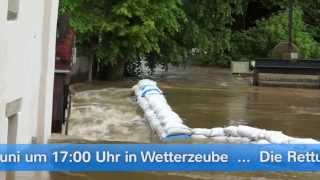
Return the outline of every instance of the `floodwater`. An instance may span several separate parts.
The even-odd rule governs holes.
[[[158,82],[172,108],[183,118],[188,126],[208,128],[242,124],[265,129],[282,131],[289,136],[306,137],[320,139],[320,93],[319,89],[267,87],[251,87],[250,78],[231,75],[229,71],[225,69],[198,67],[189,67],[185,68],[172,68],[166,73],[158,74],[154,77]],[[73,100],[69,128],[69,136],[95,143],[112,142],[122,142],[145,143],[153,142],[152,136],[140,110],[134,102],[130,87],[138,81],[129,79],[117,82],[97,82],[90,84],[79,84],[74,86]],[[320,177],[319,173],[49,173],[38,173],[34,174],[28,173],[19,173],[8,176],[7,180],[28,179],[63,180],[95,180],[116,179],[123,180],[146,179],[163,180],[198,179],[244,180],[279,180],[294,179],[301,180],[310,179],[318,180]],[[76,142],[71,140],[65,142]]]
[[[176,112],[184,118],[187,124],[191,127],[201,127],[205,128],[212,127],[220,127],[232,125],[247,125],[264,129],[282,131],[289,136],[306,137],[320,139],[320,93],[319,89],[271,87],[251,87],[249,78],[233,76],[226,70],[205,68],[193,68],[185,73],[181,70],[181,75],[177,77],[176,73],[168,73],[160,84],[162,88],[166,93],[166,97]]]
[[[185,121],[187,125],[191,127],[206,128],[221,127],[233,125],[247,125],[264,129],[281,131],[290,136],[302,137],[320,139],[320,89],[271,87],[251,87],[249,77],[232,76],[228,70],[224,69],[197,67],[185,68],[174,68],[165,73],[158,75],[154,77],[163,91],[169,103],[172,107]],[[138,81],[135,80],[127,80],[119,82],[97,82],[93,84],[80,84],[73,86],[76,92],[73,96],[73,103],[69,131],[69,135],[76,136],[80,135],[84,139],[96,141],[123,141],[143,143],[151,140],[149,129],[146,125],[140,110],[134,102],[134,98],[132,95],[131,87]]]

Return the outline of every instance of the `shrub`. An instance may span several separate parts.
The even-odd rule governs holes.
[[[279,42],[287,41],[288,37],[288,15],[287,11],[284,11],[271,16],[267,19],[262,19],[256,22],[256,26],[246,31],[233,33],[231,42],[232,40],[231,56],[233,60],[246,59],[253,59],[257,57],[266,57],[270,56],[271,51]],[[320,46],[318,42],[314,40],[312,34],[308,30],[306,25],[303,20],[303,15],[302,10],[298,8],[294,10],[293,21],[293,36],[294,44],[298,46],[300,57],[305,58],[320,58]]]

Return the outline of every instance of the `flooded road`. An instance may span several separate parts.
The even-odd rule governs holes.
[[[140,143],[150,143],[150,131],[144,120],[142,115],[136,104],[134,98],[130,96],[132,95],[131,89],[125,88],[112,88],[92,89],[83,91],[79,91],[74,94],[73,97],[72,109],[69,126],[69,132],[68,134],[74,137],[91,141],[95,141],[99,142],[106,141],[135,142]]]
[[[237,76],[232,76],[228,70],[224,69],[197,67],[185,68],[172,68],[166,73],[158,74],[154,77],[163,91],[170,105],[185,121],[188,126],[208,128],[242,124],[260,128],[281,131],[290,136],[304,137],[320,139],[320,91],[316,89],[267,87],[251,87],[249,78]],[[137,80],[125,80],[117,82],[97,82],[90,84],[79,84],[74,86],[75,91],[73,98],[72,111],[69,128],[69,135],[75,137],[88,140],[92,142],[104,142],[113,141],[147,143],[152,141],[152,136],[139,108],[134,104],[134,99],[131,95],[131,86],[135,84]],[[100,180],[111,179],[128,180],[142,179],[167,180],[193,179],[242,180],[281,180],[292,179],[303,180],[307,179],[316,180],[320,179],[320,174],[316,173],[208,173],[123,173],[54,173],[38,175],[27,173],[18,173],[15,178],[7,179],[27,179],[64,180]]]
[[[281,131],[290,136],[320,139],[320,91],[316,89],[290,88],[276,87],[251,87],[249,78],[237,76],[232,76],[228,70],[224,69],[197,67],[185,68],[172,68],[167,72],[156,76],[155,79],[159,84],[172,108],[181,116],[189,127],[198,128],[204,128],[223,127],[233,125],[247,125],[264,129]],[[98,82],[91,84],[80,84],[73,86],[76,92],[73,97],[73,103],[69,130],[69,134],[73,136],[80,136],[89,140],[123,141],[143,143],[150,142],[150,133],[146,123],[140,110],[134,102],[134,98],[130,87],[138,81],[134,80],[126,80],[118,82]]]
[[[320,91],[316,89],[270,87],[252,87],[250,84],[250,79],[230,75],[228,71],[219,69],[201,68],[193,68],[185,72],[188,72],[178,77],[174,71],[171,75],[169,71],[162,79],[160,85],[166,94],[169,103],[178,114],[184,118],[187,124],[191,127],[202,127],[200,128],[220,127],[232,125],[247,125],[264,129],[283,131],[286,135],[301,137],[306,137],[320,139]]]

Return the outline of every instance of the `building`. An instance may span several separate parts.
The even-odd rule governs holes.
[[[55,61],[55,52],[56,30],[58,7],[58,0],[0,0],[0,143],[16,143],[20,144],[29,143],[46,143],[51,133],[52,105],[53,85]]]

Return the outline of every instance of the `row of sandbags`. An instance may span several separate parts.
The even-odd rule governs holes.
[[[179,115],[174,112],[168,104],[161,90],[157,86],[156,82],[149,80],[141,80],[138,84],[133,87],[133,89],[137,98],[137,102],[144,112],[145,117],[153,131],[156,132],[159,137],[163,140],[169,137],[176,136],[180,136],[182,135],[187,136],[191,136],[192,132],[190,128],[185,125]]]
[[[298,138],[294,138],[286,135],[279,131],[272,131],[246,126],[241,125],[239,126],[231,126],[223,128],[216,128],[208,129],[196,128],[192,129],[193,132],[191,137],[192,139],[205,140],[207,139],[214,142],[219,143],[237,143],[246,144],[250,143],[257,144],[315,144],[320,143],[314,139]]]
[[[286,135],[279,131],[271,131],[245,126],[232,126],[221,128],[220,127],[211,129],[199,128],[190,128],[184,124],[179,115],[174,112],[168,104],[162,92],[158,87],[155,81],[144,79],[132,88],[137,98],[137,102],[144,112],[145,117],[153,131],[157,133],[161,140],[165,140],[166,138],[178,136],[185,136],[196,141],[202,140],[217,143],[239,143],[246,144],[250,143],[263,144],[315,144],[320,142],[313,139],[294,138]]]

